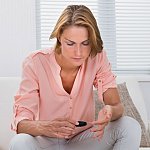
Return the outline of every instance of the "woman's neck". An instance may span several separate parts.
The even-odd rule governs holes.
[[[66,73],[70,73],[68,74],[72,73],[70,74],[76,74],[78,71],[80,67],[71,66],[68,62],[65,62],[61,55],[62,54],[56,54],[55,52],[55,57],[56,61],[61,68],[61,72],[62,71]]]

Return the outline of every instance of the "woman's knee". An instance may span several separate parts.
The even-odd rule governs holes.
[[[121,124],[125,125],[125,127],[129,129],[130,131],[134,131],[133,130],[138,133],[138,132],[141,133],[141,127],[138,121],[135,119],[131,117],[127,116],[124,116],[120,118],[122,120],[120,121],[124,123]]]
[[[126,134],[127,135],[131,137],[129,138],[134,138],[137,139],[135,138],[140,139],[141,137],[141,127],[138,121],[133,118],[132,118],[128,116],[124,116],[120,118],[117,122],[119,127],[121,127]]]
[[[34,137],[28,134],[19,134],[15,135],[12,139],[10,143],[10,148],[8,149],[13,150],[21,150],[19,149],[26,150],[30,150],[35,149],[36,145],[36,142]]]

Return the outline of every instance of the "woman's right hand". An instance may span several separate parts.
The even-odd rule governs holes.
[[[49,137],[60,138],[68,138],[74,134],[75,134],[75,125],[78,124],[76,121],[66,118],[56,118],[58,119],[54,119],[53,121],[38,121],[37,125],[37,129],[38,129],[41,135]]]

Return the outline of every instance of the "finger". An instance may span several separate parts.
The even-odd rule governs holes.
[[[67,127],[71,129],[75,129],[75,124],[73,124],[68,121],[65,121],[61,122],[61,124],[62,127]]]
[[[94,121],[91,123],[94,125],[101,125],[109,122],[109,118],[105,118],[107,119]]]
[[[56,133],[55,132],[55,137],[60,138],[64,138],[62,139],[66,138],[66,139],[70,136],[68,134],[58,133],[60,132]]]
[[[73,131],[73,129],[67,129],[64,127],[58,127],[60,128],[53,126],[51,129],[52,131],[57,133],[58,132],[69,134],[71,134]]]
[[[67,118],[66,122],[67,121],[72,124],[74,125],[78,125],[78,122],[72,119],[68,118]]]
[[[90,129],[92,130],[89,131],[94,132],[100,131],[105,129],[103,128],[105,128],[107,124],[102,124],[104,125],[98,125]]]
[[[67,121],[67,122],[72,124],[75,125],[77,124],[77,121],[74,120],[69,118],[69,117],[65,118],[58,118],[55,120],[60,121]]]
[[[58,127],[68,127],[72,129],[74,129],[76,124],[77,124],[77,122],[71,119],[67,118],[57,118],[55,121],[55,125]]]
[[[107,114],[112,116],[112,109],[110,105],[106,105],[103,110],[103,113],[107,115]]]
[[[73,129],[69,127],[62,127],[60,128],[68,131],[72,131],[71,132],[75,130],[76,129]]]
[[[106,115],[106,118],[110,120],[112,116],[112,114],[110,113]]]
[[[94,137],[92,137],[98,140],[98,141],[102,141],[101,140],[103,136],[104,135]]]
[[[102,137],[104,133],[104,130],[103,130],[96,132],[93,137],[95,138],[100,137]]]
[[[93,132],[97,132],[102,130],[106,127],[102,127],[100,128],[93,128],[89,131]]]
[[[48,129],[45,134],[47,137],[51,137],[60,138],[65,138],[69,136],[68,134],[63,133],[56,131]]]
[[[107,116],[111,118],[112,116],[112,109],[110,105],[105,105],[101,111],[100,111],[98,116],[99,120],[103,118],[104,120]]]
[[[58,121],[53,121],[53,125],[55,128],[68,127],[68,128],[73,129],[75,128],[75,125],[69,124],[68,122],[64,121],[56,120]]]
[[[75,132],[73,129],[69,129],[65,127],[60,127],[62,128],[57,129],[57,131],[63,133],[71,135],[72,134]]]

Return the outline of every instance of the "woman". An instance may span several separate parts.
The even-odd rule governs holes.
[[[106,53],[103,49],[103,44],[96,21],[91,11],[86,6],[80,5],[70,5],[64,10],[57,23],[50,37],[57,39],[55,47],[49,49],[37,51],[28,56],[23,63],[23,72],[19,90],[15,97],[14,112],[14,121],[11,128],[16,131],[17,135],[12,140],[10,146],[10,150],[39,150],[43,149],[48,150],[101,150],[108,150],[112,149],[119,150],[137,150],[140,144],[141,130],[139,124],[135,120],[128,117],[122,117],[123,111],[123,107],[120,101],[115,81],[115,77],[111,71],[111,67],[106,55]],[[94,101],[92,97],[93,85],[98,89],[98,94],[101,101],[105,104],[103,108],[99,113],[98,120],[94,121],[95,111]],[[78,120],[86,122],[84,127],[77,127],[79,124]]]

